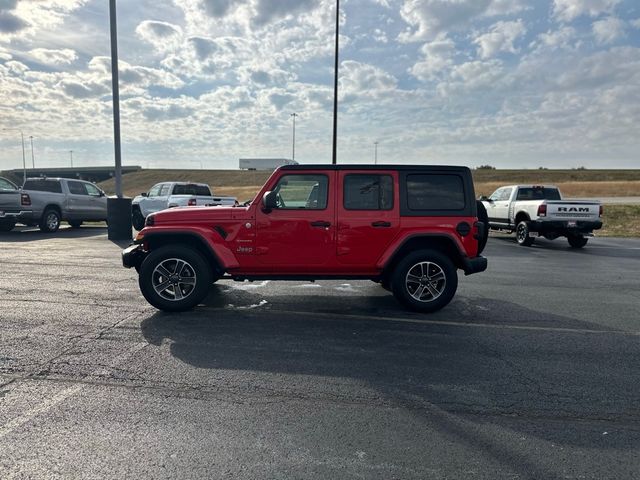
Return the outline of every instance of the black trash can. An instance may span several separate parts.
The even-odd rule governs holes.
[[[132,202],[132,198],[126,198],[108,197],[107,202],[108,240],[132,240],[131,206]]]

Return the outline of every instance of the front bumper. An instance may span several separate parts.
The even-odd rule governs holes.
[[[594,230],[598,230],[602,227],[602,223],[601,219],[596,221],[533,221],[529,223],[529,227],[530,231],[541,233],[562,232],[579,233],[590,233]]]
[[[139,268],[146,255],[146,253],[143,248],[142,244],[133,244],[128,247],[122,251],[122,263],[125,268]]]
[[[487,258],[480,256],[473,258],[464,258],[462,268],[466,275],[470,275],[476,273],[482,272],[486,270],[488,265]]]

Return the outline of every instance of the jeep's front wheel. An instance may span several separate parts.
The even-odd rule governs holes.
[[[392,279],[392,288],[394,295],[398,301],[410,309],[426,313],[434,312],[446,306],[452,299],[457,289],[458,280],[456,267],[448,257],[440,252],[431,250],[421,250],[410,254],[400,261],[394,271]]]
[[[212,280],[211,269],[200,253],[192,249],[176,245],[168,245],[153,251],[147,256],[140,267],[139,276],[139,284],[142,294],[149,303],[160,310],[175,312],[189,310],[201,302],[208,294]]]

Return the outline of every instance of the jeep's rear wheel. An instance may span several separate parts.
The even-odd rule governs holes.
[[[139,284],[142,294],[149,303],[160,310],[177,312],[193,308],[205,298],[209,291],[212,280],[212,275],[210,267],[200,253],[193,249],[175,245],[168,245],[153,251],[147,256],[140,267],[139,276]]]
[[[414,310],[427,313],[434,312],[446,306],[452,299],[457,289],[458,280],[456,268],[451,260],[440,252],[432,250],[420,250],[410,254],[400,261],[393,273],[391,284],[394,295],[398,301],[407,307]]]

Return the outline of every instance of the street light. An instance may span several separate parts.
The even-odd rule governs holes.
[[[293,113],[289,115],[293,118],[293,130],[292,149],[292,159],[295,163],[295,135],[296,121],[296,117],[299,116],[297,113]]]
[[[25,182],[26,184],[26,165],[25,152],[24,135],[22,131],[23,130],[12,128],[4,128],[3,130],[7,131],[11,130],[12,131],[16,131],[20,132],[21,136],[22,151],[23,169],[23,186]]]
[[[340,9],[339,4],[339,0],[336,0],[336,19],[335,42],[335,53],[334,76],[334,97],[333,120],[333,139],[332,160],[332,164],[336,165],[337,155],[337,127],[338,87],[338,64],[339,42],[339,15]]]
[[[33,144],[33,136],[30,136],[31,149],[32,163],[32,168],[35,169],[34,151]]]
[[[73,150],[69,150],[70,158],[71,169],[72,167],[73,169]]]
[[[374,144],[375,148],[374,153],[374,164],[377,164],[377,153],[379,141],[375,141]]]

